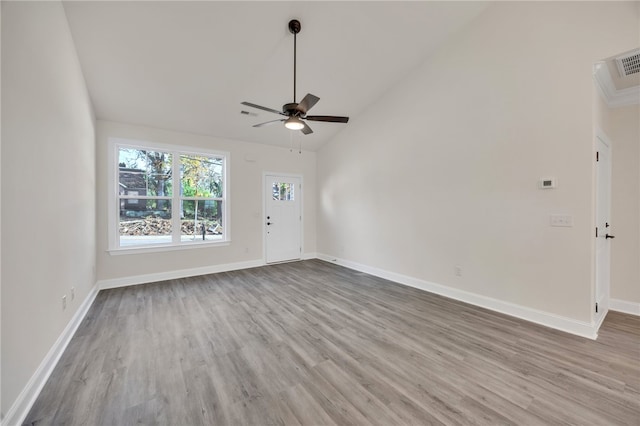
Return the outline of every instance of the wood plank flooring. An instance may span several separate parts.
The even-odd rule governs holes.
[[[312,260],[101,291],[28,416],[24,424],[109,425],[157,424],[164,425],[416,425],[420,424],[477,425],[517,424],[640,425],[640,318],[610,312],[596,341],[591,341],[373,277],[317,260]]]

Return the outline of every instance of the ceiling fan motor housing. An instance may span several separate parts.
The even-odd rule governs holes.
[[[288,103],[282,106],[284,107],[282,108],[283,112],[284,113],[290,116],[293,115],[300,115],[301,111],[298,110],[298,103]]]

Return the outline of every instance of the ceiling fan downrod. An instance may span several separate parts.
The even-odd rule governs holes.
[[[288,26],[289,30],[294,36],[294,70],[293,77],[294,75],[293,82],[293,103],[297,102],[296,101],[296,73],[297,53],[296,42],[297,38],[296,37],[298,33],[299,33],[301,29],[301,25],[299,21],[294,19],[289,22]]]

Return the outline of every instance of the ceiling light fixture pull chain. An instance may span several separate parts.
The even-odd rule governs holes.
[[[294,147],[294,142],[293,138],[294,138],[293,132],[289,132],[290,136],[290,151],[292,154]]]

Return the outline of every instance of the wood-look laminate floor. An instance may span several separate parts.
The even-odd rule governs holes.
[[[583,339],[316,260],[312,260],[117,289],[101,291],[26,419],[26,424],[113,425],[153,424],[166,425],[245,425],[450,424],[477,425],[516,424],[640,425],[640,318],[610,312],[596,341]]]

